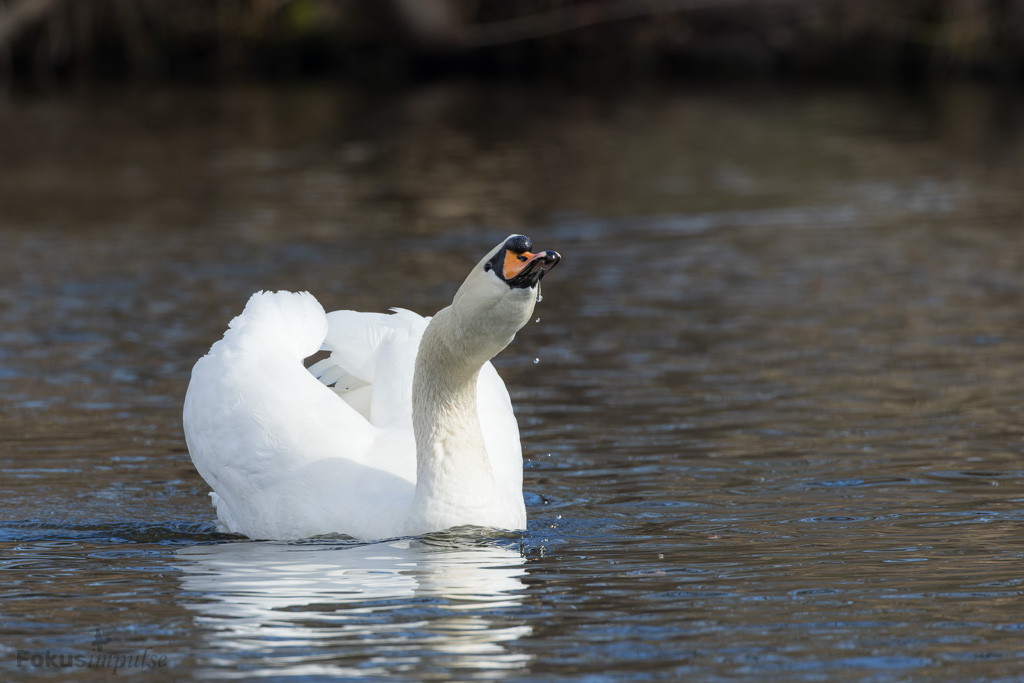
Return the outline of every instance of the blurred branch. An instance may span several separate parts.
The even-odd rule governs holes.
[[[392,5],[406,31],[422,45],[444,45],[458,42],[463,31],[462,22],[451,3],[446,0],[392,0]]]
[[[463,43],[465,47],[480,47],[506,44],[544,37],[605,23],[661,14],[708,9],[716,9],[740,6],[757,6],[793,4],[793,0],[683,0],[606,0],[602,2],[589,2],[570,5],[549,11],[512,19],[467,26]]]
[[[7,45],[22,31],[47,17],[50,13],[62,0],[23,0],[12,5],[0,4],[0,47]]]

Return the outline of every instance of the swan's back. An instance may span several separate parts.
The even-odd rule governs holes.
[[[404,310],[389,314],[338,311],[327,314],[310,293],[261,292],[253,295],[242,314],[231,321],[228,331],[194,367],[183,413],[186,440],[196,468],[214,490],[213,498],[223,529],[256,538],[289,539],[337,532],[363,539],[402,535],[415,486],[416,458],[411,418],[412,379],[417,349],[428,319]],[[486,363],[478,381],[478,411],[495,477],[504,482],[508,497],[521,501],[522,461],[517,427],[506,388],[490,363]],[[331,355],[306,370],[302,361],[323,348]]]

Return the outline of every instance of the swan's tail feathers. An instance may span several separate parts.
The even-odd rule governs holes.
[[[326,358],[308,367],[308,370],[322,383],[330,388],[365,418],[368,422],[371,421],[371,410],[372,386],[339,367],[332,358]]]
[[[260,291],[252,295],[242,313],[230,322],[229,329],[224,338],[225,343],[243,348],[258,347],[283,349],[300,359],[308,357],[319,350],[327,333],[328,326],[325,312],[319,302],[308,292],[270,292]]]
[[[310,366],[308,369],[312,374],[326,386],[331,386],[352,376],[339,366],[330,358],[325,358]]]
[[[312,365],[307,369],[325,386],[331,387],[340,394],[364,387],[369,386],[369,384],[335,364],[332,358],[326,358]]]
[[[382,348],[394,343],[411,342],[418,346],[419,338],[429,319],[404,309],[392,309],[396,313],[390,314],[361,312],[344,310],[327,313],[329,329],[322,348],[332,352],[330,359],[332,363],[363,382],[370,384],[375,383],[377,370],[381,365],[378,358]]]
[[[429,320],[409,311],[395,308],[392,314],[337,311],[326,314],[329,328],[322,348],[332,354],[310,367],[309,371],[377,427],[389,424],[398,419],[411,420],[411,382],[419,340]]]

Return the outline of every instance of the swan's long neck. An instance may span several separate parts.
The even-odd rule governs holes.
[[[410,518],[418,528],[410,529],[410,534],[466,524],[505,526],[502,519],[489,519],[498,498],[497,487],[486,451],[477,408],[477,379],[482,366],[493,355],[475,345],[469,335],[458,323],[452,308],[447,307],[435,315],[424,332],[416,359],[413,383],[413,422],[417,451],[417,482]]]

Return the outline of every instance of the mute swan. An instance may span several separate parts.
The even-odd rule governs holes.
[[[489,360],[507,346],[532,315],[543,275],[560,261],[560,254],[550,251],[531,253],[533,243],[523,235],[512,235],[494,248],[474,267],[455,295],[453,303],[429,319],[399,308],[388,314],[336,311],[328,314],[309,292],[256,292],[225,333],[194,366],[184,405],[183,422],[187,445],[196,469],[210,486],[221,529],[255,538],[284,540],[336,533],[367,540],[419,534],[465,525],[524,530],[527,519],[522,494],[522,458],[518,429],[507,390]],[[322,349],[331,355],[306,370],[302,360]]]

